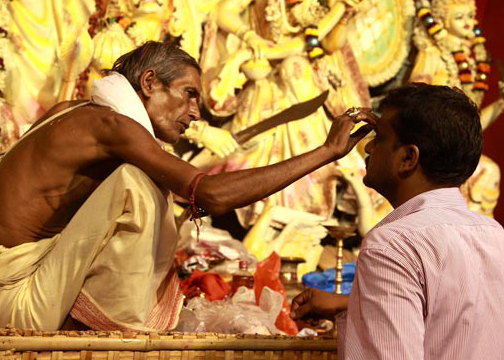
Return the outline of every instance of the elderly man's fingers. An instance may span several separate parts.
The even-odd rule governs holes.
[[[351,119],[355,123],[362,121],[368,122],[369,123],[375,125],[379,117],[373,112],[371,108],[361,107],[351,107],[338,118],[342,118]]]
[[[369,123],[370,124],[376,125],[376,124],[379,119],[379,118],[371,109],[367,108],[360,108],[360,109],[359,113],[354,118],[358,121],[364,121]]]
[[[349,142],[348,145],[348,149],[351,149],[361,140],[375,128],[374,126],[370,124],[366,124],[361,127],[353,133],[350,136]]]
[[[367,112],[372,112],[373,110],[372,108],[366,107],[359,107],[359,110]]]

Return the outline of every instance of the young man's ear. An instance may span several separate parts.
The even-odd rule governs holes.
[[[419,148],[415,145],[405,145],[401,147],[401,163],[399,167],[399,173],[405,174],[415,170],[419,162]]]
[[[151,95],[153,91],[155,84],[157,80],[156,73],[156,71],[152,69],[147,69],[149,70],[144,71],[141,76],[140,79],[140,90],[143,96],[147,98],[149,98]]]

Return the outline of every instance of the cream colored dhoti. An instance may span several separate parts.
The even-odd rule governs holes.
[[[136,167],[127,164],[121,166],[96,189],[75,215],[64,230],[52,238],[24,244],[9,249],[0,246],[0,328],[9,324],[14,327],[47,330],[58,330],[69,313],[72,317],[94,329],[113,330],[166,330],[176,326],[182,303],[182,295],[177,274],[172,269],[177,238],[171,194],[167,200],[149,177]]]

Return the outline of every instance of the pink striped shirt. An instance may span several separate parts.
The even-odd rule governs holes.
[[[340,359],[437,359],[504,359],[504,230],[496,221],[469,210],[458,188],[446,188],[426,192],[411,199],[396,209],[367,234],[364,240],[357,264],[356,276],[350,298],[344,340],[344,349],[340,349]]]

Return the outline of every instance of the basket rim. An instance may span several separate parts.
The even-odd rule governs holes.
[[[109,338],[87,337],[68,337],[52,336],[48,337],[38,336],[0,336],[0,350],[9,351],[73,351],[78,350],[115,351],[119,350],[128,351],[150,351],[173,350],[274,350],[278,351],[289,350],[299,350],[336,351],[336,343],[335,339],[289,339],[281,338],[277,339],[251,338],[230,338],[188,338],[184,339],[162,338],[157,339],[147,338]]]

